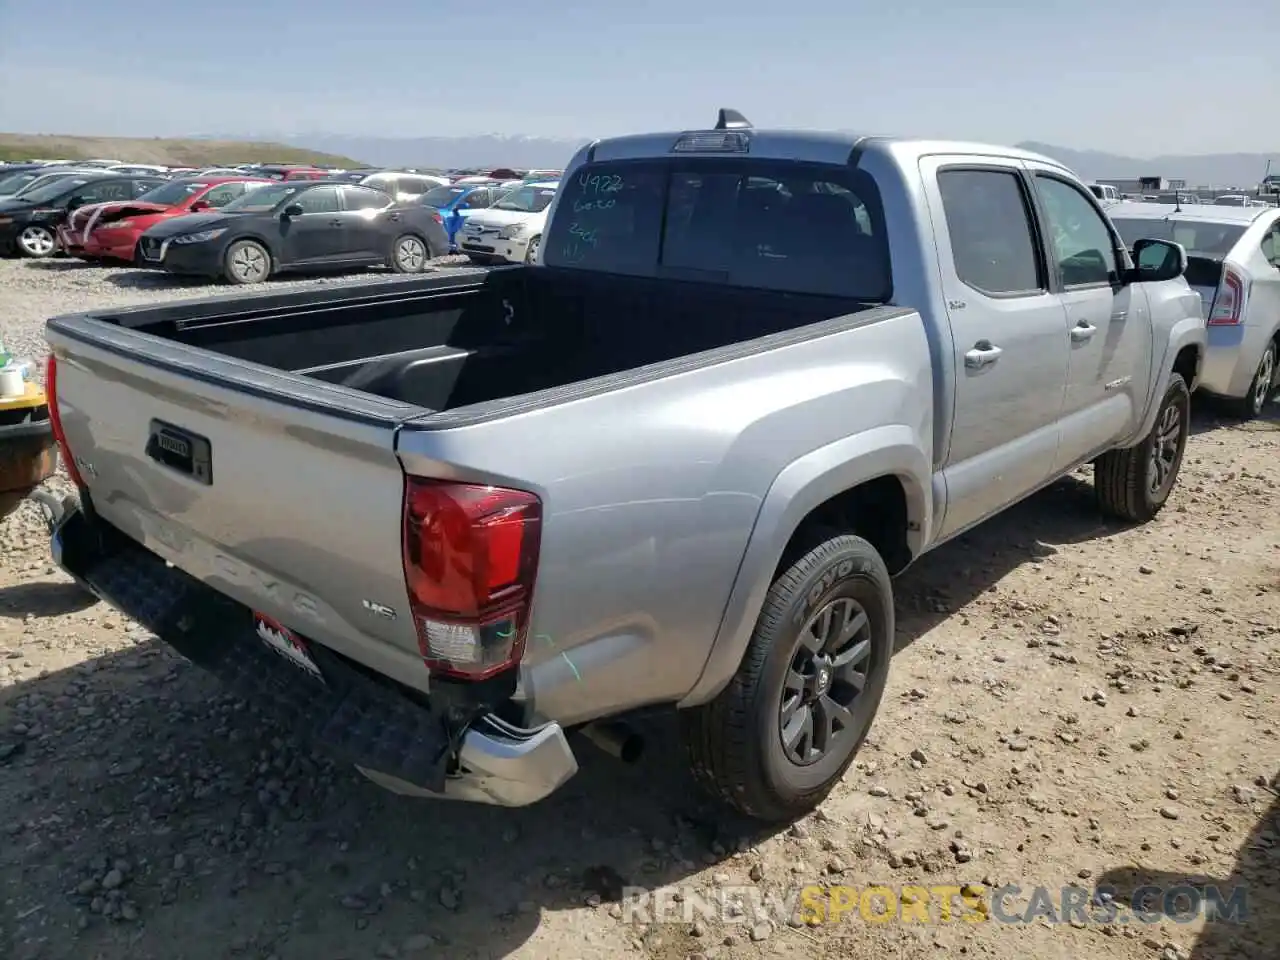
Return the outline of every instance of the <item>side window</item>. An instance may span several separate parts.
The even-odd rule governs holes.
[[[393,198],[381,191],[361,186],[347,186],[343,188],[345,206],[346,210],[382,210],[391,204]]]
[[[211,208],[219,208],[242,196],[244,192],[244,184],[234,182],[219,185],[209,190],[202,198]]]
[[[491,205],[490,192],[486,189],[477,189],[470,193],[458,206],[462,209],[483,209]]]
[[[1280,268],[1280,222],[1277,222],[1261,242],[1262,253],[1271,265]]]
[[[131,184],[127,182],[112,182],[106,183],[90,184],[80,190],[78,195],[84,203],[93,203],[125,200],[132,199],[132,193]]]
[[[293,202],[302,207],[304,214],[329,213],[338,212],[340,208],[337,188],[333,186],[323,186],[302,191]]]
[[[937,176],[957,276],[962,282],[980,292],[1000,296],[1037,294],[1046,287],[1032,231],[1029,206],[1019,177],[1015,171],[944,169]]]
[[[1103,218],[1081,192],[1069,183],[1049,176],[1036,175],[1037,190],[1043,205],[1056,260],[1060,269],[1064,286],[1110,284],[1118,271],[1112,235]]]
[[[425,181],[420,178],[411,176],[401,176],[398,180],[398,192],[410,195],[417,196],[426,192],[428,187]]]

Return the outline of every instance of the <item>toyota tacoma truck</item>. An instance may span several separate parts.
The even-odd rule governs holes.
[[[650,710],[677,709],[692,770],[713,796],[760,820],[788,820],[816,806],[849,767],[883,696],[895,634],[893,577],[921,555],[1080,466],[1092,462],[1100,507],[1127,522],[1150,521],[1170,497],[1183,454],[1206,331],[1178,244],[1142,240],[1129,252],[1087,186],[1056,161],[1008,147],[760,129],[727,109],[712,129],[602,139],[581,149],[564,175],[536,263],[479,272],[75,314],[48,322],[50,412],[64,461],[79,490],[52,519],[54,558],[81,583],[247,696],[275,702],[296,732],[398,793],[522,806],[547,796],[574,774],[587,739],[627,760],[641,748],[635,718]]]

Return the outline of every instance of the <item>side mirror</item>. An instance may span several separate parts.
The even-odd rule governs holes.
[[[304,210],[302,206],[298,204],[290,204],[284,208],[281,215],[285,218],[290,218],[300,216],[304,214]]]
[[[1140,239],[1135,244],[1133,250],[1134,269],[1133,278],[1139,281],[1161,281],[1175,279],[1184,275],[1188,265],[1188,258],[1184,247],[1180,244],[1169,241],[1156,239]]]
[[[210,204],[204,200],[197,200],[191,204],[189,210],[194,213],[196,212],[200,212],[210,209]]]

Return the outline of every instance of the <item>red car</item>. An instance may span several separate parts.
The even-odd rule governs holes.
[[[77,209],[59,230],[59,240],[64,252],[83,259],[108,259],[133,262],[139,237],[150,227],[168,218],[219,208],[244,195],[245,191],[273,182],[264,178],[232,177],[194,178],[172,180],[134,200],[90,205]]]

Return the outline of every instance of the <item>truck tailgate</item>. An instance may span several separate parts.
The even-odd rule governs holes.
[[[57,404],[66,441],[98,515],[155,553],[243,605],[378,671],[425,691],[428,677],[410,617],[394,614],[407,604],[401,557],[403,473],[395,452],[397,426],[421,409],[206,352],[81,315],[51,320],[47,333],[56,361]]]

